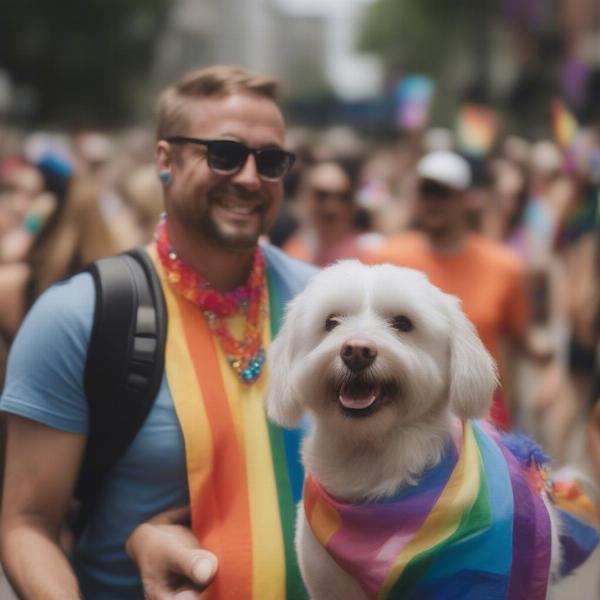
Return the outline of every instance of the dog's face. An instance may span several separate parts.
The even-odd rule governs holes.
[[[421,272],[389,265],[366,266],[356,261],[343,261],[320,272],[307,287],[288,307],[281,331],[269,349],[270,382],[267,397],[267,412],[273,421],[288,427],[295,425],[306,409],[315,414],[319,421],[341,433],[345,432],[354,437],[374,437],[402,427],[416,425],[429,415],[450,410],[462,419],[486,415],[496,383],[495,365],[460,308],[458,301],[432,285]]]

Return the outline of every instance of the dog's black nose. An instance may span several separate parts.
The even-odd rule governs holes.
[[[341,348],[340,355],[343,361],[348,368],[353,371],[359,371],[365,369],[373,363],[377,355],[377,348],[373,342],[365,339],[352,339],[345,342]]]

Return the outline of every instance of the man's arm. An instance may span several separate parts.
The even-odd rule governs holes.
[[[63,600],[80,599],[80,594],[76,578],[67,558],[59,545],[60,528],[69,507],[83,455],[86,439],[84,435],[64,432],[15,415],[8,415],[6,419],[7,425],[6,461],[0,535],[0,546],[2,561],[7,577],[20,597],[25,599],[46,600]]]
[[[195,600],[197,593],[209,585],[216,573],[218,561],[215,555],[200,548],[198,541],[189,527],[189,507],[163,512],[137,527],[127,540],[126,547],[128,554],[138,567],[142,579],[146,600]]]

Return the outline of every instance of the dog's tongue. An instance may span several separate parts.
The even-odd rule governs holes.
[[[363,409],[367,408],[373,404],[377,398],[377,389],[372,389],[368,390],[363,388],[361,390],[349,388],[343,388],[339,395],[339,401],[345,408],[352,409]]]

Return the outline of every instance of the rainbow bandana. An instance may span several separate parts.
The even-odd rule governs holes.
[[[203,547],[215,553],[219,559],[219,569],[214,581],[202,597],[208,599],[280,600],[286,598],[301,599],[307,596],[299,574],[293,546],[293,534],[296,506],[301,497],[303,473],[299,458],[300,432],[283,430],[267,422],[264,412],[263,399],[266,378],[264,373],[253,385],[244,384],[227,363],[225,355],[212,335],[205,319],[196,306],[175,293],[167,281],[165,272],[152,247],[151,252],[161,280],[169,316],[165,359],[167,380],[184,437],[191,508],[192,528]],[[277,331],[288,289],[273,268],[267,274],[271,328],[265,327],[263,343],[267,345],[271,335]],[[227,323],[238,337],[243,331],[243,319],[237,315]]]
[[[550,566],[550,518],[540,495],[543,488],[548,490],[566,524],[561,540],[565,554],[563,573],[576,567],[590,554],[598,541],[595,510],[576,485],[571,484],[565,489],[547,479],[535,461],[540,451],[528,440],[523,454],[517,446],[524,438],[500,435],[487,424],[466,422],[459,448],[449,442],[442,462],[422,475],[419,485],[405,488],[394,499],[358,505],[337,502],[310,476],[305,480],[304,505],[307,519],[315,535],[340,566],[356,579],[368,597],[420,600],[545,600]]]

